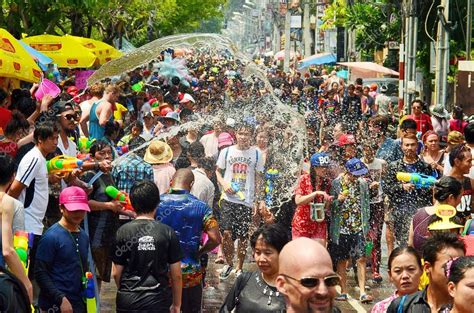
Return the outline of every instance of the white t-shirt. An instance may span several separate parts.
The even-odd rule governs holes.
[[[206,157],[212,157],[217,160],[218,154],[218,138],[216,137],[214,132],[203,136],[200,140],[200,141],[203,145],[205,149],[205,153]]]
[[[58,144],[57,146],[60,150],[63,155],[71,157],[76,157],[78,152],[77,149],[77,145],[68,137],[67,136],[68,145],[68,149],[65,149],[64,144],[61,138],[61,136],[59,136],[58,140]],[[61,180],[61,188],[63,189],[67,187],[67,184],[63,181],[65,180]]]
[[[373,163],[367,163],[363,158],[363,161],[366,165],[369,171],[369,173],[371,180],[377,182],[381,183],[382,177],[382,173],[383,169],[387,164],[385,160],[377,158],[373,158],[375,159],[371,162]],[[370,203],[378,203],[382,201],[383,201],[383,192],[381,184],[379,184],[378,192],[376,197],[371,198]]]
[[[213,202],[215,191],[214,185],[204,172],[200,169],[193,169],[192,171],[194,175],[194,183],[191,189],[190,193],[200,200],[208,204],[212,209],[213,205]]]
[[[391,101],[389,97],[384,94],[379,94],[375,100],[375,103],[378,108],[378,112],[376,112],[380,115],[385,115],[385,116],[390,114],[389,109],[389,105]]]
[[[224,176],[224,180],[238,186],[240,192],[242,192],[244,196],[244,200],[241,200],[237,194],[230,194],[224,193],[224,199],[230,202],[237,203],[252,207],[254,203],[255,193],[255,180],[257,172],[263,173],[264,169],[264,162],[261,154],[254,146],[246,150],[238,150],[235,145],[224,149],[220,152],[216,167],[225,171]]]
[[[42,222],[46,212],[48,203],[48,176],[46,164],[46,160],[38,148],[35,146],[23,157],[19,165],[15,179],[26,186],[21,192],[18,200],[25,206],[25,231],[32,232],[37,235],[41,235],[43,231],[43,224]]]

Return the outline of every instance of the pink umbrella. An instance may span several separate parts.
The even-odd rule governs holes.
[[[274,55],[274,59],[277,60],[284,60],[285,55],[285,51],[283,50],[281,50]],[[290,59],[293,59],[295,57],[295,53],[294,51],[290,51]],[[298,58],[300,57],[300,53],[298,52],[296,52],[296,57]]]
[[[338,64],[345,66],[351,69],[351,75],[363,78],[370,78],[385,75],[399,76],[399,73],[395,71],[378,64],[371,62],[339,62]]]

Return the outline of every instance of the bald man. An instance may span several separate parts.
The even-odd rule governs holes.
[[[287,308],[287,313],[311,313],[315,312],[328,313],[340,312],[339,309],[333,306],[333,301],[336,295],[336,291],[335,286],[339,284],[340,278],[333,270],[331,258],[325,247],[319,243],[311,239],[302,237],[294,240],[285,245],[279,256],[279,275],[276,280],[276,288],[285,296]]]
[[[221,241],[218,224],[212,213],[212,209],[204,202],[189,193],[194,181],[194,174],[189,168],[184,169],[178,169],[172,178],[171,187],[168,193],[162,195],[155,219],[173,228],[179,240],[184,257],[181,261],[182,277],[183,288],[181,309],[183,313],[188,313],[201,312],[202,287],[202,283],[205,267],[201,265],[201,257],[219,245]],[[200,241],[203,232],[207,234],[209,239],[201,248]]]

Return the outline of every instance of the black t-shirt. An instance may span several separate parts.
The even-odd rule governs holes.
[[[168,226],[153,220],[143,219],[136,219],[120,227],[117,232],[115,243],[111,258],[114,263],[124,266],[117,295],[117,311],[130,310],[149,310],[160,307],[165,307],[171,305],[171,297],[168,278],[169,265],[180,261],[182,257],[179,242],[173,229]]]

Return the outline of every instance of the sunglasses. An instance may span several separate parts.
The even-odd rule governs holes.
[[[75,121],[77,118],[77,114],[65,114],[67,115],[62,116],[66,119],[70,121]]]
[[[333,287],[339,285],[340,285],[340,277],[336,274],[330,275],[323,278],[309,277],[304,277],[300,279],[297,279],[285,274],[279,274],[281,275],[292,280],[298,281],[302,286],[309,288],[313,288],[317,286],[319,286],[321,280],[323,281],[327,288],[328,287]]]

